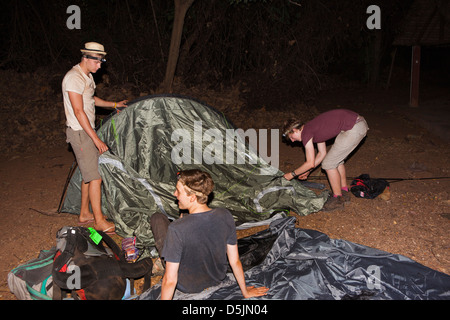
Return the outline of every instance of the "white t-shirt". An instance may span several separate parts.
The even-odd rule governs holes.
[[[62,91],[65,111],[66,119],[66,125],[76,131],[83,130],[77,119],[70,101],[68,92],[70,91],[82,95],[83,99],[84,110],[89,120],[91,127],[95,128],[95,104],[94,95],[96,86],[92,74],[86,75],[82,70],[79,64],[77,64],[66,74],[62,82]]]

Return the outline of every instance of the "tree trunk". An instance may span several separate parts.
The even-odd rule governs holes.
[[[168,59],[165,76],[164,80],[162,84],[162,89],[166,92],[172,92],[172,85],[173,81],[178,60],[181,41],[182,33],[184,22],[185,16],[189,8],[195,0],[174,0],[175,8],[175,14],[173,27],[170,46]]]

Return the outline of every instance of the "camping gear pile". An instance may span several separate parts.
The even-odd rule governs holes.
[[[64,227],[56,234],[56,246],[48,250],[43,250],[38,257],[12,270],[8,275],[8,285],[11,291],[19,300],[62,300],[66,299],[87,300],[115,300],[135,298],[134,279],[144,278],[144,290],[149,289],[153,263],[149,257],[132,264],[126,260],[125,253],[106,233],[97,231],[92,228],[76,227]]]

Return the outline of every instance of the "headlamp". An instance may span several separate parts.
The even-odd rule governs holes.
[[[99,61],[103,63],[107,61],[106,60],[105,58],[101,58],[88,55],[84,55],[82,56],[88,59],[95,60]]]

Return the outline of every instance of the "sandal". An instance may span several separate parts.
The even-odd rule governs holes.
[[[112,235],[115,234],[115,227],[114,225],[110,227],[103,230],[101,231],[108,235]],[[110,231],[111,230],[113,231]]]

